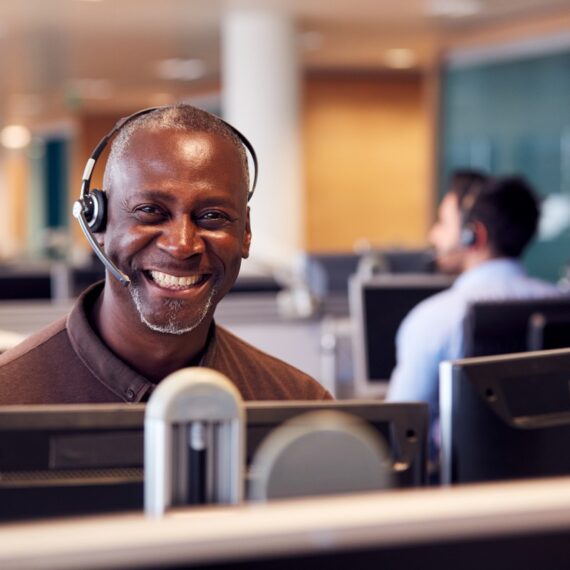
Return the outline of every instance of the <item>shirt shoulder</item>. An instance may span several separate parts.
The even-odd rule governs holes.
[[[71,359],[71,352],[66,327],[66,318],[62,318],[34,334],[26,338],[22,343],[0,355],[0,405],[23,404],[58,403],[58,375],[63,376],[64,367],[69,371],[70,363],[67,367],[63,364]]]
[[[31,357],[40,357],[47,350],[51,350],[50,344],[61,334],[66,334],[66,323],[67,317],[63,317],[47,326],[41,330],[25,338],[21,343],[10,349],[0,355],[0,372],[7,366],[12,365],[23,359]]]
[[[236,336],[225,328],[216,325],[216,348],[210,360],[204,363],[228,376],[237,386],[245,400],[312,400],[333,399],[324,387],[309,375],[277,358],[262,351]]]
[[[70,335],[70,320],[68,316],[58,320],[32,335],[12,349],[0,355],[0,405],[55,404],[98,402],[115,402],[121,400],[95,377],[75,350]]]
[[[429,332],[433,334],[455,327],[459,321],[463,318],[467,305],[466,301],[455,289],[451,288],[435,294],[424,300],[414,307],[406,316],[403,320],[399,330],[404,334],[407,331]]]

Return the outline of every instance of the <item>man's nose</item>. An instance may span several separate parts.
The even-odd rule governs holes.
[[[204,242],[197,227],[191,217],[185,215],[173,219],[168,223],[157,242],[159,247],[174,257],[181,259],[187,258],[204,252]]]

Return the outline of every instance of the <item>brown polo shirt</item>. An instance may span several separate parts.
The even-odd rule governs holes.
[[[59,320],[33,335],[16,347],[0,356],[0,405],[23,404],[142,402],[147,400],[156,385],[134,370],[111,351],[94,331],[87,316],[102,290],[102,284],[98,284],[83,292],[67,317]],[[315,380],[293,367],[256,349],[222,328],[213,324],[207,347],[199,365],[217,370],[232,380],[245,400],[310,400],[331,399],[330,394]]]

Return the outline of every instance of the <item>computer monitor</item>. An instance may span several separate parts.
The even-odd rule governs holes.
[[[0,299],[10,301],[14,300],[45,299],[50,299],[52,296],[52,276],[49,270],[17,269],[6,269],[2,268],[0,271]]]
[[[369,275],[387,273],[434,273],[437,269],[434,253],[432,249],[410,249],[393,248],[389,249],[373,249],[365,253],[362,257],[362,263],[358,270],[367,270]]]
[[[449,287],[453,281],[451,277],[439,274],[403,274],[399,275],[378,275],[367,279],[357,275],[350,280],[350,313],[353,326],[353,355],[355,391],[357,396],[384,395],[392,372],[396,363],[396,353],[395,340],[397,331],[404,318],[421,301]]]
[[[144,405],[86,405],[33,406],[9,406],[0,408],[0,520],[13,520],[49,516],[93,513],[140,509],[143,501],[143,441]]]
[[[109,404],[48,406],[13,406],[0,408],[0,521],[53,516],[143,509],[143,445],[144,405]],[[293,416],[320,409],[332,409],[354,414],[365,420],[384,437],[393,459],[394,481],[396,487],[422,486],[426,481],[426,451],[428,412],[426,404],[391,404],[363,402],[256,402],[246,404],[246,461],[248,466],[260,443],[271,430]]]
[[[320,299],[333,295],[342,295],[346,297],[348,290],[348,281],[350,276],[356,272],[361,256],[360,254],[351,252],[328,252],[326,253],[313,253],[304,255],[302,262],[302,276],[311,294]]]
[[[373,249],[364,253],[354,252],[334,252],[312,253],[306,255],[303,261],[303,275],[312,294],[320,298],[330,295],[348,295],[349,280],[352,275],[358,272],[363,262],[374,271],[391,274],[410,273],[433,273],[435,268],[433,251],[425,249],[408,249],[393,248],[389,249]]]
[[[440,424],[442,449],[441,478],[443,483],[461,483],[570,474],[570,456],[568,452],[570,439],[570,349],[463,359],[440,364]]]
[[[529,323],[532,315],[536,313],[551,314],[570,313],[570,296],[552,298],[478,301],[472,304],[468,309],[464,323],[464,356],[470,357],[512,353],[526,351],[528,346]]]
[[[544,311],[535,313],[531,315],[528,327],[528,334],[527,347],[529,351],[547,350],[551,349],[570,348],[570,312],[554,312]]]

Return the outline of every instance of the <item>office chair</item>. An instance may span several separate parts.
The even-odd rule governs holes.
[[[385,489],[392,486],[392,470],[386,443],[361,419],[346,413],[331,411],[317,411],[296,416],[271,432],[262,443],[252,461],[248,494],[250,500],[262,501],[307,496],[325,495]]]

